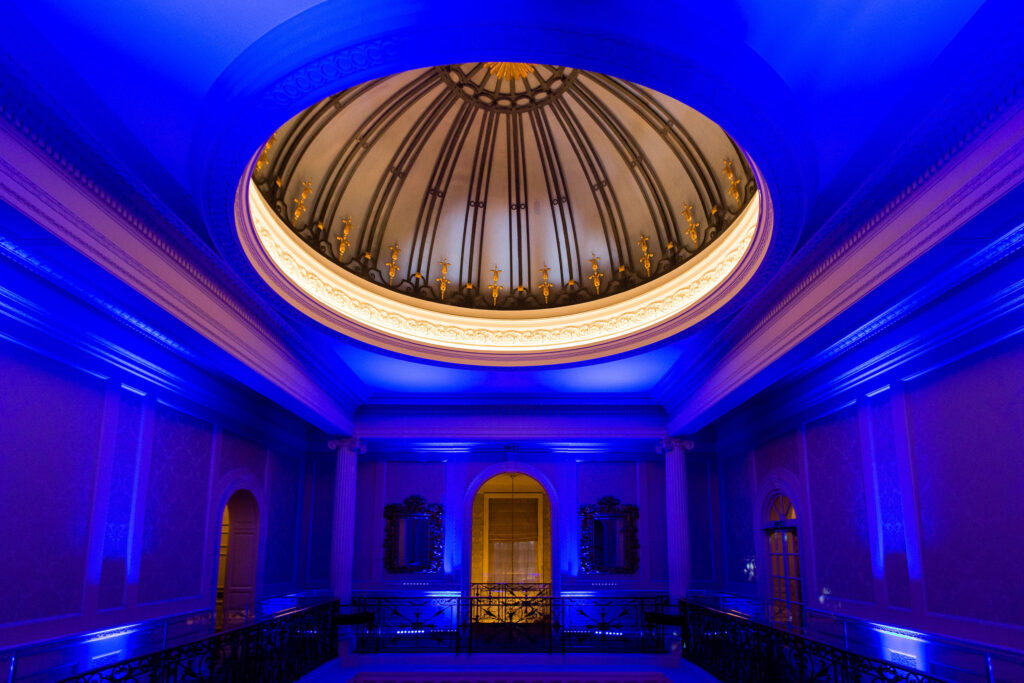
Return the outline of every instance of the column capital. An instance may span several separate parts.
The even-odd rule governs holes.
[[[665,455],[676,452],[683,454],[687,451],[692,451],[695,446],[694,440],[689,438],[679,437],[664,437],[659,445],[659,452]]]
[[[357,437],[337,437],[328,441],[327,445],[330,450],[334,451],[339,455],[344,451],[352,453],[356,455],[360,455],[365,453],[367,448],[366,444]]]

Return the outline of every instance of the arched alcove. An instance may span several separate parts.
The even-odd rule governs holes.
[[[239,489],[233,493],[226,503],[222,516],[218,562],[215,620],[216,629],[220,630],[244,624],[254,612],[257,580],[259,540],[259,510],[257,501],[253,493],[245,489]]]
[[[543,485],[531,476],[518,472],[504,472],[488,478],[475,490],[471,511],[471,550],[470,579],[473,595],[550,595],[552,574],[552,527],[551,501]]]

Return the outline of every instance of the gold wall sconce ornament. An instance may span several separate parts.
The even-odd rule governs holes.
[[[650,278],[651,274],[651,263],[652,255],[649,249],[649,238],[645,235],[641,235],[640,239],[637,243],[640,247],[642,252],[641,259],[641,263],[645,269],[647,278]]]
[[[527,63],[497,62],[486,62],[485,65],[491,74],[502,80],[507,80],[511,81],[524,78],[535,71],[535,64]]]
[[[687,222],[688,227],[687,234],[696,246],[698,239],[697,227],[698,229],[700,227],[700,223],[693,218],[693,205],[684,202],[683,209],[681,213]]]
[[[502,272],[499,268],[498,270],[496,264],[491,270],[493,278],[493,284],[487,285],[492,295],[492,305],[496,308],[499,292],[503,289],[502,285],[498,284],[499,276]]]
[[[350,217],[347,217],[341,220],[342,226],[342,234],[336,238],[339,242],[338,262],[340,263],[347,249],[350,245],[348,238],[352,228],[352,222]]]
[[[268,153],[276,140],[276,132],[268,140],[264,146],[256,162],[255,167],[254,174],[259,174],[268,164]]]
[[[600,291],[601,279],[603,278],[603,274],[599,272],[599,264],[600,258],[592,253],[592,257],[589,261],[593,270],[593,274],[587,277],[592,281],[595,288],[595,294],[599,295]]]
[[[440,296],[440,300],[444,301],[447,288],[451,281],[446,277],[450,263],[446,257],[439,262],[442,270],[441,276],[434,280],[439,283]]]
[[[739,185],[741,184],[741,180],[734,172],[731,161],[727,158],[723,160],[723,169],[726,177],[730,183],[729,192],[738,205],[740,202],[740,198]]]
[[[389,286],[393,286],[393,280],[400,268],[397,263],[397,258],[401,251],[396,241],[390,248],[390,253],[391,257],[389,261],[385,263],[388,270],[389,280]]]
[[[543,296],[545,305],[549,304],[549,296],[553,285],[549,281],[549,275],[550,267],[545,263],[543,267],[539,270],[543,279],[539,286]]]
[[[306,210],[305,202],[312,192],[312,184],[310,180],[304,180],[302,183],[302,189],[299,197],[292,199],[296,206],[293,212],[293,225],[297,225],[299,219]]]

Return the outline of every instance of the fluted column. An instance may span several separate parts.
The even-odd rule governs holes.
[[[361,449],[358,439],[354,438],[331,440],[328,445],[337,455],[336,475],[335,479],[331,555],[331,587],[333,592],[341,601],[343,605],[350,601],[352,590],[352,569],[355,528],[356,474],[357,459]]]
[[[669,596],[672,603],[685,596],[690,579],[689,528],[688,522],[685,459],[685,452],[694,448],[694,441],[677,438],[665,438],[662,444],[665,461],[667,553]]]

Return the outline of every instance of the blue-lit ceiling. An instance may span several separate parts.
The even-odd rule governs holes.
[[[759,55],[791,92],[785,93],[806,136],[803,150],[816,177],[810,179],[809,200],[824,189],[841,198],[853,191],[890,150],[869,148],[883,126],[910,126],[932,103],[932,93],[913,88],[981,6],[981,0],[937,0],[927,3],[886,0],[873,2],[808,0],[786,3],[740,0],[732,2],[606,2],[518,3],[514,12],[534,23],[579,24],[581,28],[613,25],[616,15],[627,16],[632,26],[648,24],[655,40],[699,41],[726,54],[744,47]],[[45,90],[104,147],[113,150],[123,164],[154,187],[154,191],[196,229],[195,191],[190,173],[194,140],[207,95],[217,79],[257,41],[317,5],[311,2],[224,2],[151,0],[116,5],[95,0],[14,0],[13,15],[23,14],[30,26],[11,18],[0,31],[2,44]],[[357,392],[377,402],[404,396],[514,397],[639,400],[651,394],[670,368],[686,367],[699,358],[701,344],[715,337],[713,327],[628,357],[561,368],[521,369],[485,369],[429,364],[384,353],[330,334],[310,323],[295,321],[309,341],[349,367],[362,383]],[[412,26],[466,13],[498,22],[510,11],[508,4],[435,1],[390,3],[387,10]],[[379,2],[340,2],[351,21],[372,24],[383,11]],[[736,84],[760,77],[756,74],[735,73]],[[818,226],[785,225],[782,229],[801,232]],[[858,173],[843,172],[844,166],[856,158]],[[964,63],[959,79],[978,65]]]

